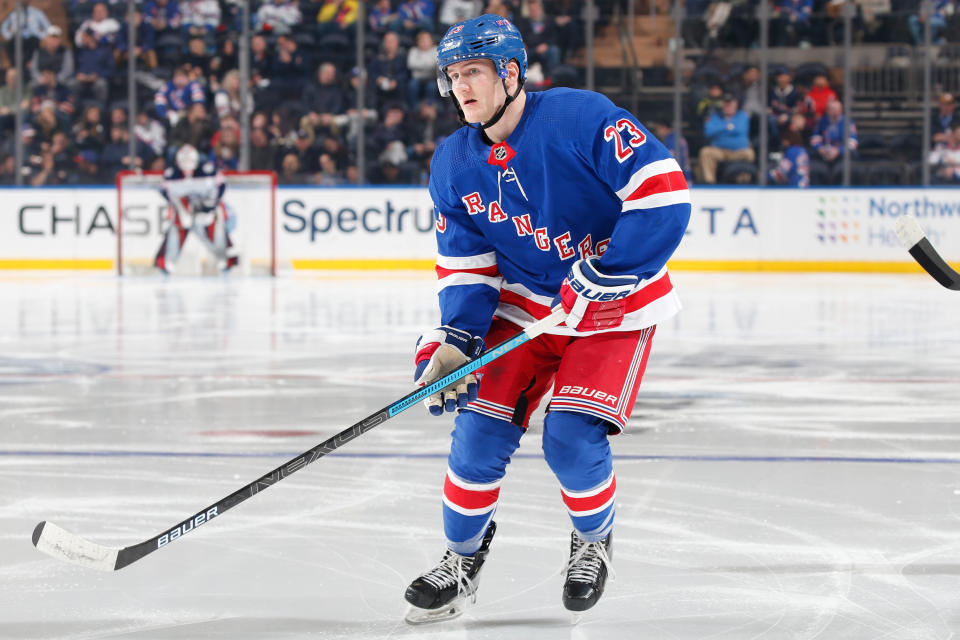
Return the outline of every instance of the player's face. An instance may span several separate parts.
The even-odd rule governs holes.
[[[446,69],[452,83],[452,90],[460,105],[468,122],[487,122],[492,119],[502,105],[506,97],[503,90],[501,80],[495,70],[494,62],[487,60],[474,60],[452,64]]]

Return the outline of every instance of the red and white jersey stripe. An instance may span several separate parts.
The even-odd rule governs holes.
[[[481,515],[493,511],[497,504],[499,495],[501,480],[489,483],[473,483],[458,477],[448,468],[443,491],[443,500],[444,504],[461,515],[470,516]]]
[[[615,474],[611,473],[610,477],[599,485],[589,490],[577,492],[561,487],[562,498],[571,516],[576,517],[585,517],[601,512],[615,503],[616,483]]]
[[[438,291],[451,286],[474,284],[485,284],[499,291],[502,281],[497,264],[495,251],[483,254],[459,257],[438,255],[435,268],[438,278]]]
[[[633,174],[625,186],[617,191],[617,195],[623,202],[622,212],[659,207],[690,202],[689,190],[681,169],[675,159],[669,158],[650,162]]]

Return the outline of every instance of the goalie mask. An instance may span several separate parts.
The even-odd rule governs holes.
[[[199,154],[195,147],[186,143],[177,151],[175,159],[177,168],[181,170],[184,175],[190,175],[195,171],[199,165]]]
[[[507,107],[519,94],[526,78],[527,70],[527,57],[522,37],[518,29],[508,20],[497,15],[487,14],[455,24],[447,32],[438,44],[438,62],[437,77],[439,92],[443,97],[452,96],[462,121],[466,122],[452,90],[452,82],[445,70],[452,64],[469,60],[487,59],[493,62],[503,85],[507,98],[497,114],[488,122],[481,125],[480,129],[485,129],[495,124],[501,118]],[[511,96],[507,90],[508,64],[511,60],[516,62],[519,70],[517,91]]]

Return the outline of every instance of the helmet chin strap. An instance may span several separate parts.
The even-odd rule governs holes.
[[[514,94],[511,96],[508,91],[505,78],[501,80],[506,97],[505,101],[493,118],[487,122],[479,125],[467,122],[461,107],[455,95],[451,96],[462,124],[480,131],[483,138],[486,143],[492,145],[493,141],[486,135],[486,129],[490,128],[500,121],[509,106],[519,95],[524,83],[523,80],[518,78],[518,86]]]

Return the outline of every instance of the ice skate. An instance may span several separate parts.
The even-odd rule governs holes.
[[[406,589],[405,599],[412,605],[404,620],[410,624],[424,624],[454,619],[463,613],[468,600],[475,602],[480,570],[484,562],[496,529],[495,523],[491,521],[483,539],[480,549],[472,556],[463,556],[447,549],[439,564],[414,580]]]
[[[570,557],[565,569],[565,580],[562,599],[565,608],[574,612],[573,623],[575,624],[582,618],[582,613],[594,606],[603,594],[608,573],[612,574],[612,532],[604,540],[595,542],[585,542],[575,530],[571,535]]]

